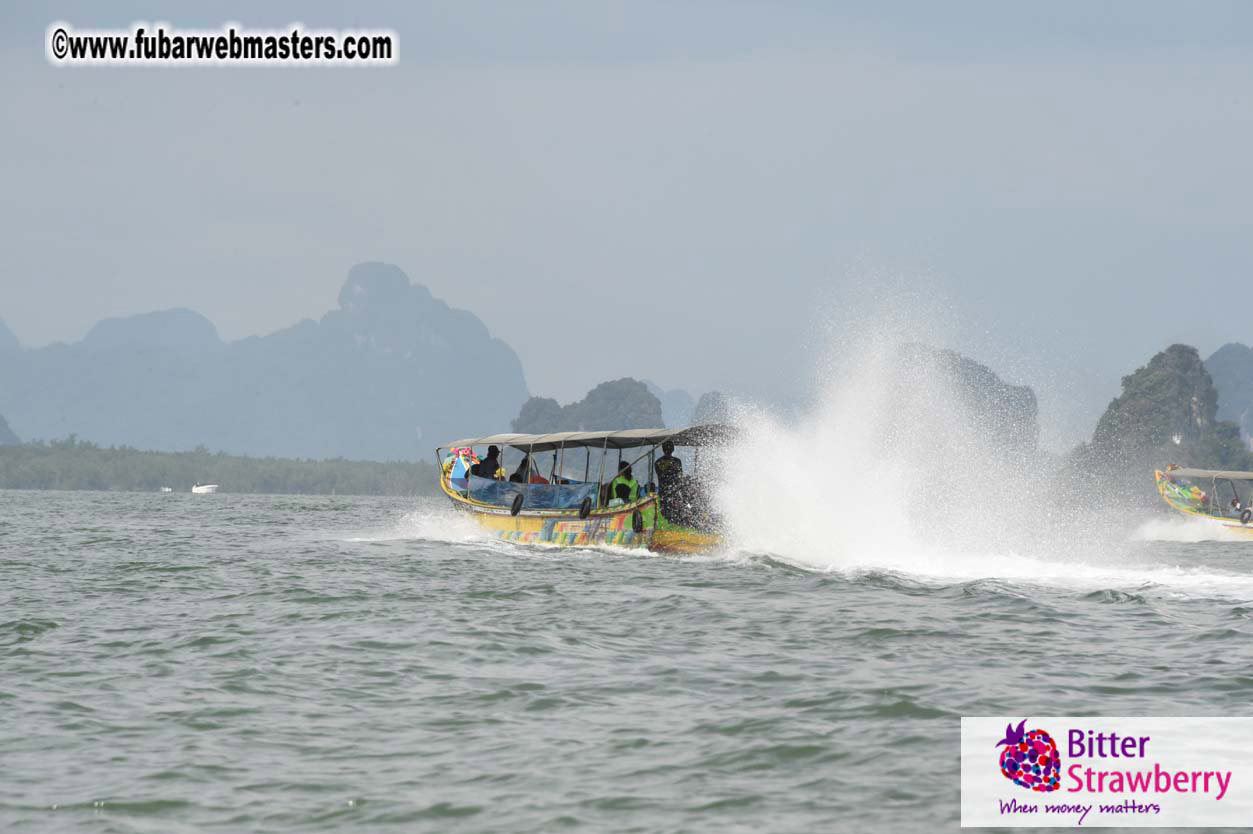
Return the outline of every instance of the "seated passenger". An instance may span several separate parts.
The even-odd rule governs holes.
[[[490,445],[486,456],[478,463],[471,467],[471,474],[484,478],[504,480],[504,472],[500,464],[499,458],[500,450],[496,445]]]
[[[634,502],[639,497],[639,484],[633,477],[631,466],[625,462],[619,462],[619,475],[610,483],[610,499],[607,506],[620,506],[624,504]]]
[[[531,460],[528,455],[524,455],[514,472],[510,475],[508,480],[513,483],[528,483],[530,478]]]

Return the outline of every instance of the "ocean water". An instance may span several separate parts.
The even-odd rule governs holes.
[[[958,717],[983,714],[1248,715],[1253,698],[1253,543],[1210,541],[1183,521],[1153,519],[1112,543],[1048,540],[1031,550],[976,553],[955,544],[862,530],[854,537],[788,535],[774,553],[762,541],[702,558],[522,547],[487,541],[443,506],[396,499],[0,492],[0,831],[75,832],[542,832],[933,831],[958,828]]]

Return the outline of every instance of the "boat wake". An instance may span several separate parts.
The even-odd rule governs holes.
[[[1157,562],[1098,564],[1072,559],[1051,560],[1008,554],[931,554],[940,558],[932,561],[920,560],[918,551],[850,563],[788,557],[776,554],[737,552],[723,554],[722,558],[735,563],[753,562],[795,570],[841,576],[853,582],[876,581],[886,576],[909,586],[938,590],[958,584],[993,582],[1010,592],[1030,595],[1054,593],[1070,594],[1110,591],[1164,599],[1218,599],[1242,602],[1253,600],[1253,575],[1227,570],[1206,564],[1188,565]]]
[[[443,502],[429,500],[421,502],[418,508],[406,513],[385,528],[364,532],[346,540],[359,542],[380,541],[419,540],[449,544],[472,543],[485,543],[498,541],[472,519]]]

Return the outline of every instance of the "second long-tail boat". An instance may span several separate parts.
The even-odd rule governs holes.
[[[1169,465],[1165,470],[1155,470],[1157,488],[1164,501],[1173,509],[1223,531],[1253,537],[1253,507],[1249,506],[1253,498],[1253,472],[1197,469]]]

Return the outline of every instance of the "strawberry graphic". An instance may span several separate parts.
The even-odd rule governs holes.
[[[999,762],[1002,774],[1016,784],[1033,791],[1042,792],[1051,792],[1059,789],[1060,759],[1057,746],[1049,734],[1040,728],[1024,732],[1026,718],[1016,727],[1007,724],[1005,737],[996,746],[1007,745],[1001,752]]]

